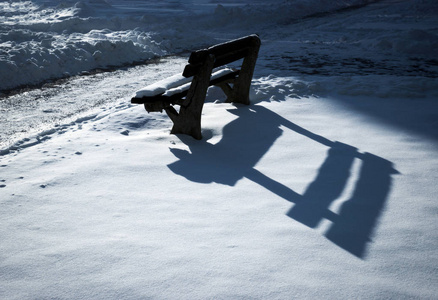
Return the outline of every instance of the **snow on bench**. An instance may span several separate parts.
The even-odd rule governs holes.
[[[187,78],[179,74],[174,75],[164,79],[155,83],[149,85],[135,92],[134,98],[152,97],[163,94],[168,90],[192,82],[193,77]]]
[[[188,90],[194,77],[185,77],[179,74],[176,74],[172,76],[164,79],[155,83],[149,85],[143,88],[136,91],[133,97],[135,103],[143,103],[158,96],[170,97],[174,95]],[[228,75],[238,73],[237,71],[230,68],[225,68],[212,73],[210,82],[215,82],[215,81],[225,77]]]

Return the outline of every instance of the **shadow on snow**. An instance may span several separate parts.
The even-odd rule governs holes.
[[[297,221],[311,228],[316,228],[324,218],[333,222],[325,235],[330,241],[359,258],[365,258],[367,245],[376,227],[378,220],[390,191],[392,180],[392,175],[397,173],[391,162],[370,153],[359,153],[355,147],[338,142],[334,142],[307,130],[295,124],[262,106],[252,105],[247,110],[243,107],[229,111],[239,117],[224,127],[222,139],[214,145],[204,141],[193,143],[187,142],[191,152],[178,149],[169,149],[179,160],[167,166],[175,173],[195,182],[204,183],[213,182],[233,186],[241,179],[245,177],[259,184],[277,195],[294,204],[287,215]],[[282,134],[281,125],[329,148],[326,159],[322,164],[314,181],[309,184],[302,196],[284,185],[265,175],[254,168],[256,164]],[[354,160],[361,160],[361,170],[351,198],[342,205],[339,215],[330,211],[329,207],[341,194],[347,183]]]

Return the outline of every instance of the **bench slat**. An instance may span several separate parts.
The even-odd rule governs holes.
[[[248,36],[230,41],[225,42],[220,44],[209,47],[209,48],[192,52],[189,58],[188,62],[192,64],[196,64],[200,63],[204,60],[206,55],[211,54],[217,58],[227,53],[237,52],[243,49],[251,48],[257,45],[260,45],[260,40],[257,35],[253,34]]]
[[[215,57],[215,61],[213,67],[216,68],[230,63],[246,57],[255,46],[260,46],[260,38],[254,34],[249,36],[230,41],[207,48],[209,49],[204,49],[192,52],[188,60],[189,64],[185,68],[183,72],[183,77],[189,77],[193,76],[198,72],[201,67],[202,63],[208,55],[212,55]]]
[[[243,58],[247,56],[250,50],[250,48],[243,48],[238,50],[226,53],[221,55],[215,56],[215,61],[213,65],[214,68],[220,67],[238,60]],[[183,73],[183,77],[190,77],[195,75],[199,70],[202,66],[202,63],[190,63],[185,66]],[[207,49],[205,53],[207,56],[208,54]]]

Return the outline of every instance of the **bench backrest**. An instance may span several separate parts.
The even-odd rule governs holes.
[[[214,60],[213,69],[230,63],[249,56],[254,52],[256,57],[261,43],[260,38],[254,34],[248,36],[213,46],[209,48],[192,52],[189,58],[188,63],[185,67],[183,74],[184,77],[190,77],[197,74],[205,61],[210,55],[214,55]]]

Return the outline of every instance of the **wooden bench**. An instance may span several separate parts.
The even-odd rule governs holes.
[[[221,88],[227,97],[226,102],[232,102],[250,105],[249,94],[252,78],[261,42],[257,35],[252,35],[220,44],[204,49],[192,52],[182,74],[167,78],[137,91],[130,102],[136,104],[143,104],[147,112],[162,112],[163,108],[174,124],[171,133],[176,134],[182,133],[190,135],[196,139],[202,139],[201,130],[201,115],[208,87],[213,85]],[[216,69],[241,59],[243,59],[240,69],[232,69],[228,68]],[[173,106],[180,105],[179,112]]]

